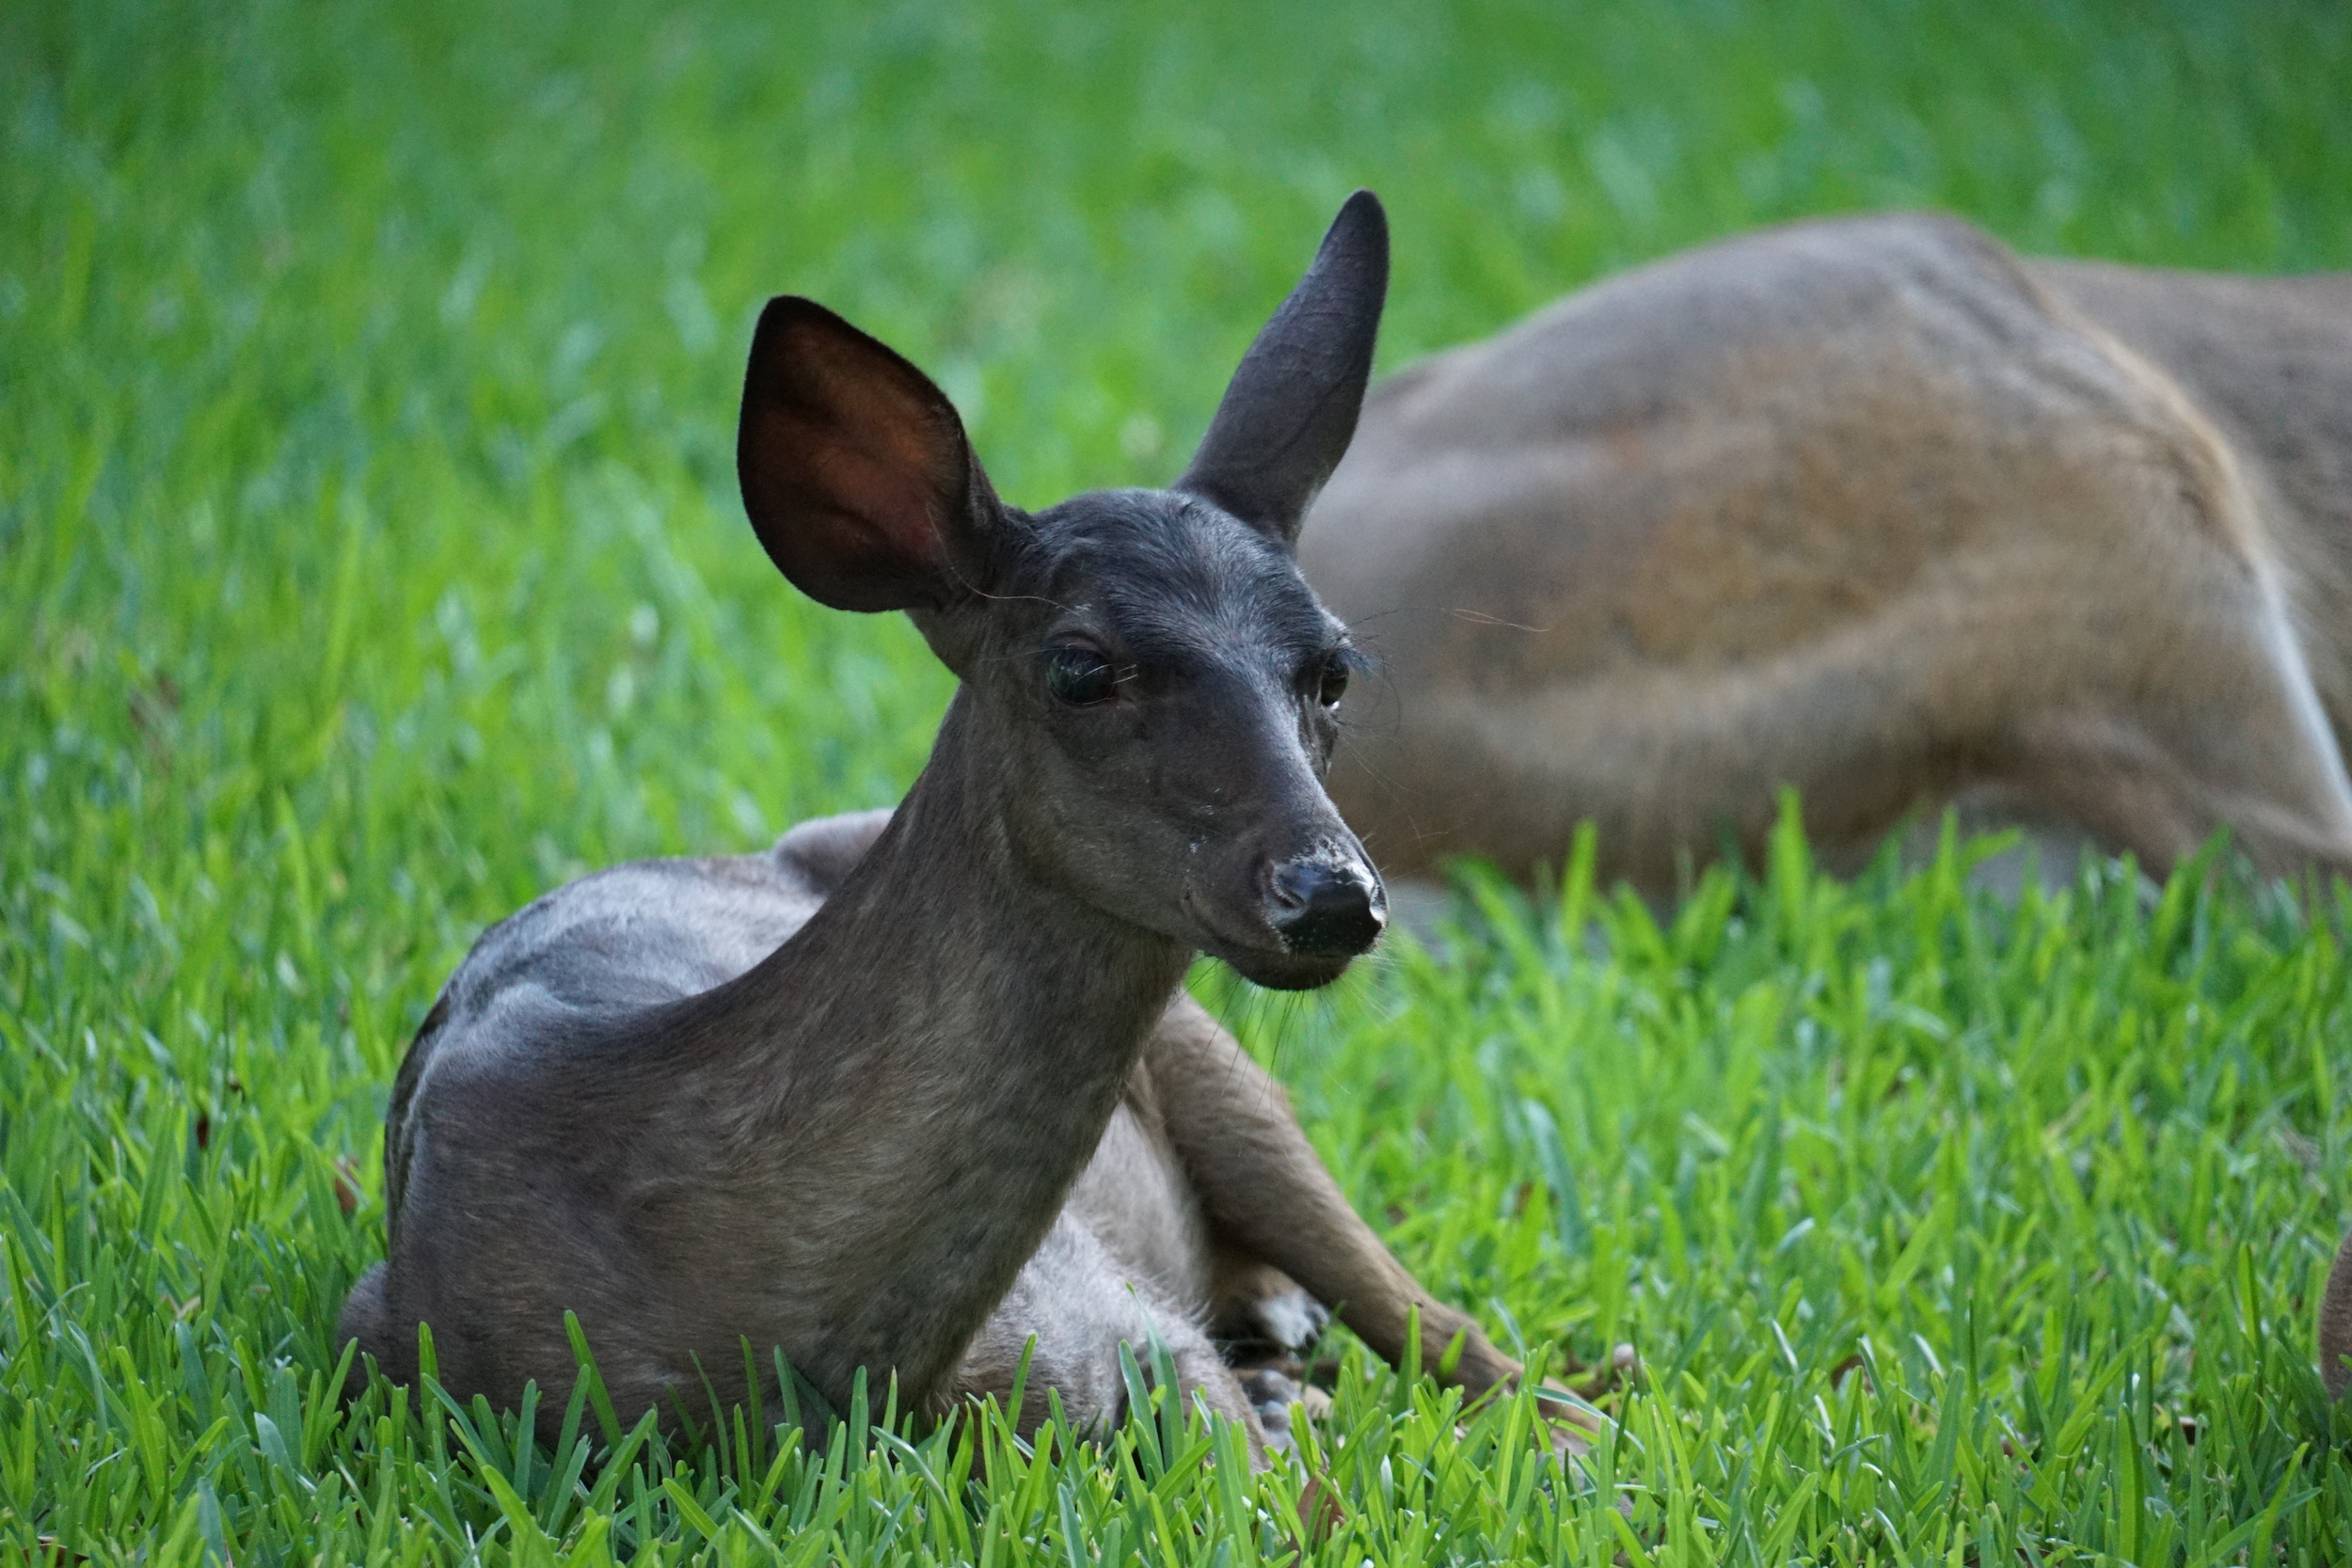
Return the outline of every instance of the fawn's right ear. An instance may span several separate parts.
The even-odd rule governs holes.
[[[1295,546],[1308,508],[1349,447],[1367,387],[1388,281],[1389,234],[1384,209],[1370,190],[1359,190],[1342,206],[1307,273],[1259,335],[1237,369],[1191,464],[1172,488],[1200,496],[1289,547]]]
[[[752,342],[739,431],[738,469],[745,509],[763,547],[787,578],[810,596],[833,608],[864,611],[945,608],[963,595],[979,572],[991,526],[1001,511],[950,402],[915,366],[813,300],[777,295],[764,308]]]

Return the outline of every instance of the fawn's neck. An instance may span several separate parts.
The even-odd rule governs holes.
[[[952,704],[929,766],[880,839],[802,931],[762,964],[715,993],[693,1031],[702,1059],[728,1082],[711,1103],[741,1154],[743,1194],[797,1271],[821,1271],[831,1302],[818,1366],[802,1367],[821,1388],[845,1387],[854,1367],[898,1371],[904,1398],[928,1402],[1045,1233],[1097,1145],[1144,1044],[1180,983],[1191,951],[1044,884],[1022,862],[1002,827],[1001,787],[968,697]]]

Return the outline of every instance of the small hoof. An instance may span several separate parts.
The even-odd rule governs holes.
[[[1300,1398],[1300,1386],[1282,1371],[1272,1368],[1258,1368],[1238,1376],[1243,1392],[1258,1418],[1269,1451],[1296,1452],[1292,1432],[1292,1404]]]
[[[1310,1348],[1323,1336],[1330,1322],[1327,1310],[1303,1290],[1294,1289],[1263,1298],[1252,1304],[1248,1316],[1261,1339],[1295,1355]]]

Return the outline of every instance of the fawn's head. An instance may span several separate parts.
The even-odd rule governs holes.
[[[1344,452],[1359,417],[1387,280],[1387,226],[1377,200],[1361,191],[1342,209],[1309,272],[1245,356],[1191,466],[1172,489],[1089,492],[1031,515],[997,499],[948,400],[912,364],[815,303],[786,295],[765,308],[752,347],[739,441],[739,467],[747,512],[767,552],[789,579],[822,604],[852,610],[905,610],[963,684],[968,742],[987,751],[994,811],[1009,844],[1037,875],[1106,912],[1215,954],[1258,983],[1293,990],[1327,983],[1376,939],[1386,921],[1381,881],[1321,787],[1353,657],[1345,632],[1299,576],[1292,550],[1307,506]]]

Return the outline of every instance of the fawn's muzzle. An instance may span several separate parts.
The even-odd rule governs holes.
[[[1331,863],[1324,860],[1295,860],[1278,866],[1271,876],[1270,923],[1289,952],[1305,957],[1348,958],[1365,951],[1376,941],[1386,925],[1385,896],[1377,882],[1359,866]]]

